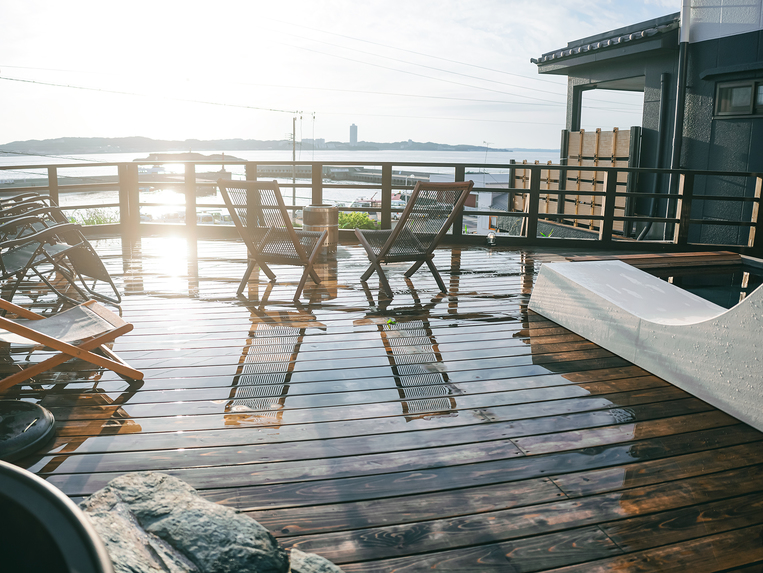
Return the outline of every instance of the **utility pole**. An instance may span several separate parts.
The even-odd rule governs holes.
[[[296,191],[295,174],[296,168],[295,164],[296,158],[296,115],[294,115],[293,118],[292,145],[292,162],[292,177],[293,181],[292,192],[292,205],[296,207]],[[296,222],[296,209],[292,209],[292,223]]]

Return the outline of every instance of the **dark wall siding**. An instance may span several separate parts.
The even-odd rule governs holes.
[[[721,39],[690,44],[687,74],[687,88],[681,166],[695,169],[751,171],[763,171],[763,118],[733,118],[713,119],[716,85],[720,82],[763,78],[763,71],[757,70],[724,72],[724,68],[762,61],[763,32],[753,32]],[[728,196],[754,196],[754,184],[752,180],[713,177],[709,178],[699,177],[694,190],[697,195],[708,194]],[[711,220],[748,220],[751,212],[750,204],[727,204],[697,201],[693,208],[693,217]],[[707,224],[691,231],[690,239],[710,243],[747,244],[748,230]],[[701,74],[709,72],[713,74],[703,79]]]

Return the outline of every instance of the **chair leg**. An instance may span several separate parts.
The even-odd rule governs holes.
[[[237,295],[240,295],[246,287],[252,273],[255,265],[254,261],[249,260],[246,270],[237,290]]]
[[[448,292],[443,280],[442,279],[433,262],[431,258],[427,258],[426,263],[434,277],[442,293],[446,293]]]
[[[365,237],[356,228],[355,233],[365,250],[370,261],[370,265],[360,278],[361,282],[366,282],[375,271],[379,277],[380,289],[383,290],[388,297],[392,298],[393,294],[389,283],[376,255]]]
[[[427,259],[422,259],[416,262],[405,272],[404,276],[408,277],[410,278],[426,261],[431,260],[431,257]]]
[[[393,293],[385,273],[377,263],[377,274],[379,278],[380,288],[389,298],[393,298]]]
[[[259,264],[255,259],[250,259],[248,263],[247,268],[237,290],[237,295],[239,295],[243,292],[247,285],[254,269]],[[276,280],[276,276],[269,267],[263,263],[259,263],[260,268],[264,272],[271,282]]]
[[[298,284],[296,292],[293,299],[296,303],[299,299],[306,283],[307,277],[310,273],[311,268],[306,267],[304,271]]]

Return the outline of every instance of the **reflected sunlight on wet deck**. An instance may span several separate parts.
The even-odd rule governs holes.
[[[450,291],[444,296],[425,267],[407,281],[404,264],[386,266],[395,298],[380,298],[376,276],[365,287],[358,281],[368,262],[360,246],[339,246],[338,260],[317,265],[323,284],[308,283],[300,305],[291,301],[301,269],[275,266],[279,279],[275,286],[255,276],[243,298],[234,296],[245,267],[245,247],[237,242],[201,241],[191,252],[185,240],[146,238],[132,244],[115,239],[93,241],[123,294],[122,317],[135,325],[134,331],[116,341],[114,351],[145,374],[145,382],[129,384],[111,372],[64,368],[12,389],[8,396],[41,403],[56,415],[58,436],[44,451],[18,462],[79,501],[124,472],[152,470],[183,478],[208,499],[239,509],[268,527],[284,546],[321,554],[348,572],[455,571],[691,571],[760,570],[763,564],[763,434],[597,346],[525,309],[541,262],[563,260],[563,252],[473,248],[439,248],[435,261]],[[29,289],[13,301],[42,310],[50,300]]]

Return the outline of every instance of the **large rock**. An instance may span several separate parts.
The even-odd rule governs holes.
[[[290,573],[343,573],[341,569],[328,560],[314,553],[306,553],[294,548],[290,549]]]
[[[268,531],[255,521],[229,508],[203,500],[189,484],[171,476],[149,472],[139,472],[120,476],[80,504],[103,540],[112,559],[116,573],[286,573],[289,567],[287,555]]]

